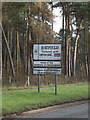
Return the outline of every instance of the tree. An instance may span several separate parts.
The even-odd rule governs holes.
[[[1,28],[0,31],[0,83],[2,79],[2,37],[1,32],[2,34]],[[0,11],[0,27],[1,25],[2,19],[2,15]],[[0,1],[0,8],[2,8],[2,5]],[[0,87],[1,87],[1,86],[0,85]]]
[[[59,7],[61,8],[63,12],[62,27],[63,34],[60,34],[61,37],[62,35],[62,46],[66,46],[62,48],[65,48],[61,50],[65,51],[63,53],[63,59],[64,73],[65,75],[70,76],[72,75],[75,76],[76,70],[77,53],[78,42],[80,38],[81,30],[85,21],[86,24],[88,16],[87,15],[88,7],[88,3],[77,3],[69,2],[67,3],[59,2],[57,3],[52,7]],[[61,33],[61,30],[60,31]]]
[[[8,47],[11,53],[11,55],[14,66],[16,82],[19,84],[20,81],[22,76],[23,76],[23,79],[25,79],[27,85],[27,79],[28,81],[28,85],[30,85],[30,77],[32,77],[32,67],[33,62],[32,58],[33,50],[32,50],[34,42],[35,43],[40,43],[45,42],[50,43],[50,41],[53,41],[52,36],[54,33],[51,27],[52,26],[52,22],[51,18],[52,14],[51,10],[48,7],[48,3],[43,3],[39,2],[41,3],[3,3],[3,7],[2,11],[3,17],[3,26],[6,38],[8,39]],[[8,71],[9,65],[10,67],[9,62],[8,55],[4,41],[3,39],[3,70],[7,77],[8,79],[8,76],[12,76],[11,73],[10,68]],[[22,74],[22,75],[21,77],[20,74]],[[29,78],[26,78],[27,77]]]
[[[10,63],[12,70],[13,77],[15,77],[15,72],[13,62],[11,55],[11,52],[6,38],[4,30],[0,24],[1,31],[2,30],[5,41],[7,48],[10,60]]]

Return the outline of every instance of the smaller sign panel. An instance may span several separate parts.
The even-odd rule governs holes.
[[[61,67],[61,61],[34,61],[33,63],[33,67]]]
[[[33,68],[33,74],[55,74],[56,75],[57,74],[61,74],[61,68]]]

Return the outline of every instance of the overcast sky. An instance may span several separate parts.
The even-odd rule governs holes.
[[[60,11],[62,10],[59,8],[54,8],[53,11],[54,17],[55,15],[53,27],[54,31],[58,33],[62,27],[62,13]]]

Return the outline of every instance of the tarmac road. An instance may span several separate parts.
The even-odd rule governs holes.
[[[88,103],[84,103],[86,104],[83,104],[72,106],[59,109],[54,110],[47,112],[48,111],[45,112],[33,115],[28,116],[30,115],[26,116],[26,118],[88,118]]]

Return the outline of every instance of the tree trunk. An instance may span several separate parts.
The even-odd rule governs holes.
[[[23,64],[23,71],[26,72],[25,69],[26,60],[26,56],[25,52],[27,51],[25,51],[26,43],[24,34],[23,32],[22,41],[23,41],[21,45],[22,46],[23,54],[23,60],[22,58]]]
[[[17,43],[16,45],[17,41],[17,37],[16,39],[17,32],[18,31],[14,30],[13,39],[13,46],[14,44],[12,51],[13,49],[13,62],[16,69],[14,70],[17,70]]]
[[[0,28],[0,87],[1,89],[2,81],[2,30]],[[2,19],[2,12],[0,10],[0,25],[1,27]],[[2,9],[2,3],[0,1],[0,9]]]
[[[88,82],[90,82],[90,42],[89,37],[90,39],[90,32],[88,35]]]
[[[30,77],[29,76],[31,71],[30,70],[30,54],[31,56],[30,51],[30,46],[31,48],[30,44],[31,38],[30,27],[31,29],[30,25],[31,21],[30,16],[30,9],[31,11],[30,6],[29,4],[28,14],[27,12],[28,19],[27,22],[28,23],[27,28],[27,79],[28,77],[27,82],[29,87],[30,83]]]
[[[71,46],[69,44],[69,57],[68,61],[69,59],[68,66],[68,76],[71,77]]]
[[[88,56],[85,56],[85,64],[86,76],[88,76]]]
[[[30,55],[29,51],[30,53],[29,48],[29,28],[28,30],[27,33],[28,31],[27,38],[27,75],[29,75],[30,71]]]
[[[83,21],[83,19],[82,19],[79,26],[77,30],[77,34],[75,40],[74,55],[74,59],[72,60],[74,60],[73,69],[73,74],[75,77],[76,69],[76,62],[77,52],[77,48],[79,37],[80,29],[82,25]]]
[[[10,49],[12,52],[12,35],[13,33],[11,29],[10,36]]]
[[[88,82],[90,82],[90,38],[89,40],[90,37],[89,26],[88,24],[88,45],[87,43],[88,51]],[[90,10],[89,12],[89,17],[90,15]],[[90,19],[89,20],[90,22]],[[89,86],[89,88],[90,88],[90,87]]]
[[[2,30],[5,41],[8,52],[10,61],[10,65],[12,70],[12,74],[14,78],[15,77],[15,73],[14,66],[12,58],[10,49],[8,44],[4,30],[2,26],[0,24],[1,30]]]
[[[11,71],[9,61],[9,57],[7,53],[7,59],[6,63],[7,65],[7,72],[9,81],[8,81],[10,85],[11,83]],[[7,40],[8,44],[8,45],[11,52],[10,45],[10,27],[8,23],[8,32],[7,31],[8,34],[7,36],[8,40],[7,38],[8,42]]]
[[[64,22],[65,16],[64,18],[65,11],[64,13],[64,8],[63,6],[63,11],[62,24],[62,30],[63,28],[62,37],[62,46],[63,56],[62,60],[63,58],[63,64],[62,62],[63,66],[62,65],[63,69],[63,71],[65,76],[65,45],[64,32]]]
[[[0,109],[1,107],[0,112],[0,117],[2,120],[2,114],[1,116],[2,112],[2,31],[0,27],[0,90],[1,88],[0,95]],[[2,22],[2,2],[0,2],[0,26]]]
[[[67,34],[65,30],[65,75],[67,75]],[[65,15],[65,29],[67,29],[67,15]]]
[[[68,75],[70,78],[71,74],[71,64],[70,63],[71,59],[70,55],[71,57],[71,52],[70,39],[70,20],[71,22],[70,18],[71,20],[70,15],[70,8],[68,11]]]
[[[66,12],[65,21],[65,27],[66,31],[65,36],[65,75],[68,76],[69,76],[69,40],[70,42],[69,31],[68,33],[69,29],[69,17],[67,13]],[[67,5],[67,7],[68,7],[68,6]],[[66,9],[67,11],[67,8]]]
[[[51,13],[52,14],[51,18],[52,30],[53,32],[53,13],[52,15],[53,11],[53,3],[52,1],[52,5],[51,8],[52,6]],[[54,42],[53,36],[54,37],[52,33],[52,37],[53,41],[51,42],[55,43]]]
[[[9,77],[10,75],[10,70],[9,59],[8,52],[6,56],[7,56],[7,61],[6,62],[7,66],[7,70],[6,70]],[[9,25],[8,23],[8,27],[7,36],[7,40],[9,48],[10,48],[10,34]]]
[[[86,76],[88,76],[88,61],[89,63],[88,58],[88,38],[89,40],[88,36],[89,32],[88,34],[88,25],[85,21],[84,28],[85,26],[85,54],[86,52],[85,59],[85,64]]]
[[[19,62],[19,34],[17,29],[17,72],[18,74],[18,70],[19,66],[18,68]]]

